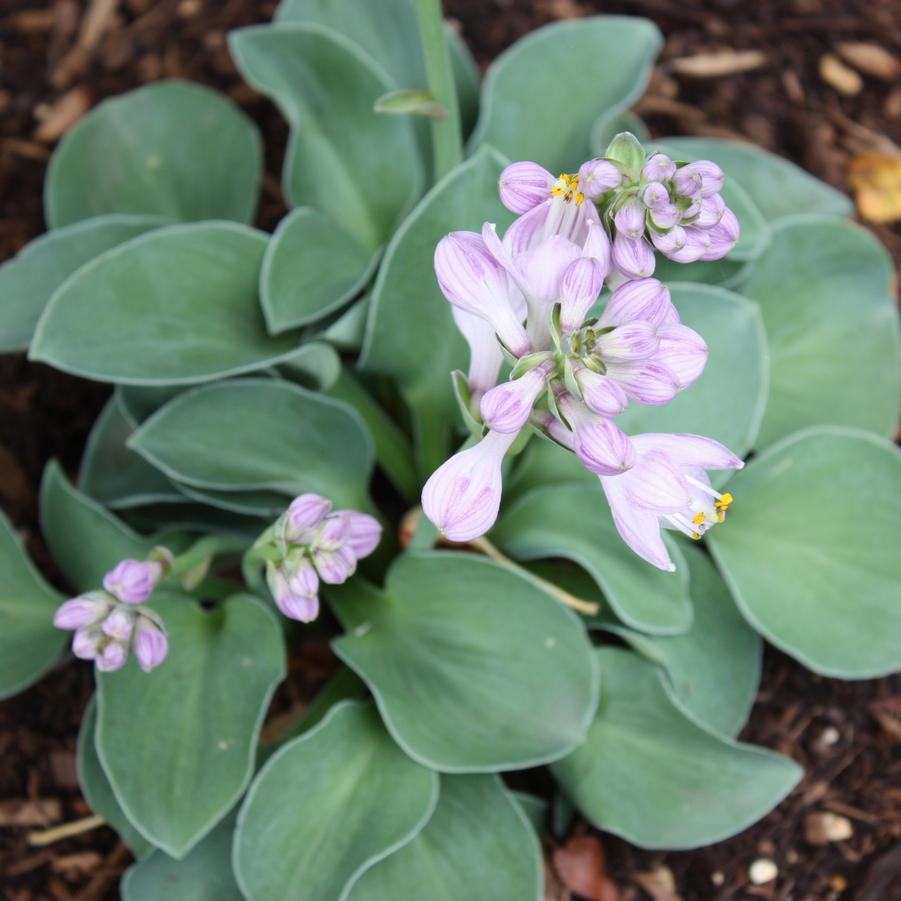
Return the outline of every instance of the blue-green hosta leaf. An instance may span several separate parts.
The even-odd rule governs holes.
[[[531,581],[479,556],[448,552],[429,552],[404,555],[391,567],[384,592],[358,580],[327,593],[350,632],[333,643],[335,651],[370,686],[389,731],[412,758],[443,772],[484,772],[527,767],[558,758],[582,742],[596,703],[598,675],[584,628],[570,611]]]
[[[36,325],[48,301],[59,286],[75,271],[98,255],[140,234],[167,223],[166,219],[150,216],[114,214],[98,217],[53,231],[28,244],[13,258],[0,266],[0,352],[23,350],[29,346]]]
[[[68,635],[52,626],[53,616],[62,599],[51,587],[47,585],[33,566],[6,516],[0,510],[0,698],[11,696],[36,681],[55,661]]]
[[[761,640],[738,611],[727,587],[706,555],[697,547],[683,541],[681,545],[690,573],[690,590],[694,611],[693,623],[685,634],[672,636],[650,636],[620,628],[614,628],[637,651],[663,667],[670,680],[673,696],[687,711],[704,724],[724,735],[734,737],[745,724],[755,697],[760,674]]]
[[[412,840],[428,821],[438,799],[438,776],[405,756],[384,729],[372,705],[350,701],[338,703],[316,727],[283,746],[263,767],[250,789],[239,814],[233,857],[237,879],[245,898],[251,901],[315,899],[319,901],[345,901],[355,881],[373,864]]]
[[[739,295],[717,287],[688,284],[670,285],[673,301],[684,323],[697,331],[708,343],[709,355],[705,370],[695,383],[679,394],[673,402],[663,406],[648,406],[632,403],[616,422],[628,433],[653,432],[689,432],[713,438],[723,443],[741,457],[753,447],[767,403],[769,374],[766,336],[758,305]]]
[[[129,528],[98,503],[72,486],[56,462],[52,460],[45,469],[41,487],[40,514],[42,531],[55,560],[70,583],[79,591],[96,590],[102,583],[104,575],[124,558],[144,559],[156,544],[155,540],[140,535]]]
[[[183,859],[177,860],[158,850],[128,868],[120,884],[122,901],[244,901],[232,872],[231,857],[236,816],[230,815],[201,840]]]
[[[362,368],[394,377],[414,412],[420,444],[426,446],[423,469],[432,469],[443,461],[448,449],[450,427],[459,419],[449,374],[455,369],[467,369],[467,344],[456,329],[449,305],[439,289],[433,269],[434,248],[440,239],[453,230],[478,230],[484,221],[496,222],[501,230],[513,219],[498,200],[497,180],[505,161],[490,148],[484,148],[437,183],[397,231],[386,252],[373,292],[361,362]]]
[[[233,57],[245,79],[277,104],[292,127],[283,175],[284,194],[291,205],[310,205],[347,227],[370,252],[385,244],[398,221],[419,195],[423,180],[422,164],[412,123],[405,117],[387,116],[374,112],[375,100],[394,86],[381,68],[354,43],[336,31],[317,25],[282,24],[277,26],[258,26],[231,32],[229,39]]]
[[[360,291],[369,277],[377,256],[366,250],[355,236],[316,209],[301,206],[293,211],[280,222],[267,248],[260,279],[260,295],[263,310],[270,333],[277,334],[286,330],[318,321],[339,308]]]
[[[88,438],[81,465],[78,482],[84,493],[112,509],[122,509],[150,503],[178,502],[182,496],[161,472],[150,465],[136,453],[126,447],[126,443],[135,430],[136,424],[123,405],[118,391],[109,400],[96,421]]]
[[[177,487],[182,496],[218,509],[238,514],[272,520],[282,513],[288,505],[288,500],[283,493],[261,490],[257,491],[253,490],[224,491],[205,488],[199,488],[181,483],[177,483]]]
[[[847,221],[805,216],[776,225],[770,247],[754,264],[741,291],[759,302],[767,334],[771,362],[770,395],[758,442],[763,447],[805,426],[823,424],[854,426],[888,436],[895,431],[901,399],[901,340],[894,294],[894,268],[887,252],[871,233]]]
[[[817,179],[789,161],[746,142],[715,138],[669,137],[661,142],[684,159],[711,159],[722,167],[729,181],[734,181],[743,189],[766,219],[771,222],[801,213],[846,216],[853,212],[853,206],[845,195]]]
[[[537,901],[542,897],[543,870],[540,846],[534,832],[515,799],[508,794],[499,778],[492,775],[445,776],[441,777],[438,805],[428,823],[412,841],[368,870],[351,890],[349,901],[397,901],[404,898],[478,899],[482,901]]]
[[[145,673],[132,661],[120,672],[98,674],[98,719],[95,737],[98,755],[118,801],[130,821],[151,842],[171,856],[181,858],[220,821],[243,792],[252,775],[257,738],[274,687],[285,675],[284,647],[280,628],[274,615],[254,597],[238,594],[210,612],[186,596],[159,591],[151,604],[164,620],[169,636],[169,655],[153,673]]]
[[[254,216],[262,169],[262,142],[256,125],[226,97],[199,84],[176,80],[155,83],[101,103],[66,134],[50,161],[44,192],[45,215],[52,228],[110,213],[150,214],[178,220],[229,219],[249,223]]]
[[[79,787],[90,808],[112,828],[135,855],[139,859],[154,849],[153,845],[137,831],[126,816],[115,796],[97,755],[95,744],[96,718],[96,699],[92,697],[84,713],[79,731],[77,749],[77,770]]]
[[[866,432],[822,426],[795,434],[764,452],[728,484],[736,499],[725,527],[712,531],[710,545],[741,612],[764,637],[814,671],[839,678],[869,678],[901,669],[901,561],[896,544],[901,528],[901,455],[895,446]]]
[[[330,497],[337,506],[359,507],[366,504],[366,489],[373,465],[372,441],[357,413],[343,403],[285,381],[273,379],[240,379],[204,386],[176,397],[142,424],[128,445],[175,481],[201,489],[218,491],[269,490],[293,496],[309,490]]]
[[[601,702],[585,743],[551,768],[555,776],[585,816],[599,828],[616,834],[641,847],[675,850],[704,846],[738,833],[771,810],[800,781],[801,769],[793,761],[775,752],[723,738],[692,720],[673,702],[654,666],[625,650],[609,647],[597,650],[603,678]]]
[[[605,111],[624,109],[644,92],[655,57],[663,43],[660,33],[651,21],[633,17],[605,16],[554,23],[529,34],[498,57],[489,70],[483,85],[481,114],[471,141],[472,147],[488,142],[512,160],[534,160],[552,172],[572,171],[591,155],[590,136],[593,124]]]
[[[619,536],[597,477],[592,477],[590,485],[583,481],[546,484],[523,495],[505,510],[490,537],[506,553],[519,559],[530,560],[551,557],[564,557],[582,566],[595,580],[618,617],[632,628],[655,634],[672,634],[687,631],[692,619],[692,608],[689,596],[687,569],[674,542],[668,540],[669,549],[678,570],[674,573],[663,572],[637,557]]]
[[[263,233],[235,223],[205,222],[164,227],[120,245],[86,264],[54,294],[37,327],[30,356],[68,372],[101,381],[150,386],[195,383],[262,368],[291,356],[297,349],[297,339],[286,335],[271,338],[266,332],[258,298],[259,273],[268,238]]]
[[[625,131],[631,132],[643,143],[650,141],[650,132],[645,122],[636,114],[627,109],[618,109],[614,108],[606,111],[599,116],[592,127],[590,139],[593,156],[603,156],[607,148],[616,135]]]
[[[379,0],[378,4],[362,3],[357,0],[282,0],[273,19],[279,24],[308,23],[321,25],[340,33],[358,46],[384,70],[398,88],[425,88],[427,81],[413,0]],[[479,81],[478,71],[464,42],[448,27],[446,34],[457,91],[464,133],[470,130],[477,114]]]

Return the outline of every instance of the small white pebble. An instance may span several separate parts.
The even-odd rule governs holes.
[[[748,874],[751,882],[756,885],[762,885],[772,881],[778,876],[778,868],[774,861],[767,858],[761,858],[754,861],[749,868]]]
[[[840,739],[840,732],[833,726],[828,726],[822,730],[820,737],[820,743],[825,746],[834,746]]]
[[[725,881],[725,877],[722,872],[717,870],[711,873],[710,878],[711,882],[716,886],[722,886]]]

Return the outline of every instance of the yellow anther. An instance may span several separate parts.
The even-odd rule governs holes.
[[[718,523],[722,523],[725,519],[725,515],[722,511],[718,511],[717,514],[717,519]]]
[[[703,524],[706,518],[704,512],[699,512],[693,517],[692,522],[697,525]]]
[[[720,499],[716,501],[714,506],[719,510],[727,510],[730,505],[735,500],[731,493],[727,492],[722,495]]]
[[[585,198],[584,194],[582,192],[578,192],[575,196],[575,202],[576,206],[580,206],[584,202]]]
[[[693,532],[691,537],[695,540],[699,540],[701,535],[697,532]]]

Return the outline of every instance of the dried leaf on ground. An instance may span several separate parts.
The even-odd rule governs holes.
[[[849,163],[848,180],[855,193],[855,198],[860,215],[867,221],[877,223],[887,223],[901,220],[901,156],[873,153],[866,153],[853,158]]]
[[[842,42],[837,45],[837,49],[842,58],[861,72],[865,74],[891,82],[901,78],[901,61],[888,50],[879,45],[865,42]]]
[[[804,822],[804,832],[806,841],[811,844],[818,845],[827,844],[831,842],[848,840],[853,834],[853,828],[850,820],[843,816],[828,812],[814,812],[806,816]]]
[[[605,854],[600,839],[595,836],[587,835],[573,837],[564,845],[553,851],[553,862],[557,873],[567,889],[592,901],[618,901],[619,895],[617,888],[605,873]]]
[[[693,78],[716,78],[754,70],[767,64],[768,60],[766,54],[759,50],[727,50],[705,53],[671,60],[671,69],[681,75]]]
[[[835,54],[824,54],[819,60],[819,72],[821,79],[844,96],[853,96],[859,94],[863,87],[863,80],[859,73],[845,64]]]
[[[639,886],[656,901],[682,901],[681,896],[677,893],[674,875],[669,868],[662,864],[647,872],[635,873],[634,880]]]

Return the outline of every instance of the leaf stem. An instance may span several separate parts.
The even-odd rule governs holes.
[[[100,816],[93,815],[45,830],[29,832],[27,836],[28,843],[34,847],[42,847],[73,836],[81,834],[99,827],[105,825],[106,821]]]
[[[433,181],[437,181],[462,161],[462,141],[458,103],[450,56],[444,32],[441,0],[415,0],[417,19],[429,90],[431,94],[447,111],[447,117],[430,120],[432,142],[433,164]]]

